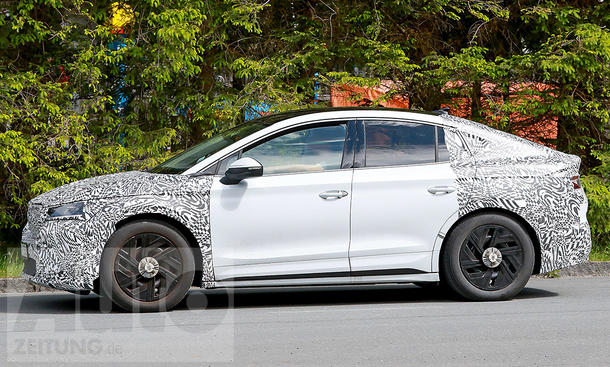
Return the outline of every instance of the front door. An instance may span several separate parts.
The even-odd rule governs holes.
[[[211,228],[213,260],[216,280],[255,280],[345,275],[349,273],[348,251],[350,232],[351,168],[342,168],[344,147],[348,123],[340,122],[312,126],[279,134],[238,152],[234,157],[251,157],[263,164],[263,176],[246,179],[236,185],[225,185],[220,182],[221,175],[215,177],[211,191]],[[226,166],[228,162],[221,162],[221,167]]]

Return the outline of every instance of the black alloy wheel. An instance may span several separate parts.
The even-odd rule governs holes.
[[[466,219],[452,229],[443,246],[441,253],[440,273],[441,281],[458,295],[469,300],[489,301],[510,299],[519,293],[525,286],[534,270],[535,252],[532,239],[527,231],[517,220],[505,215],[493,213],[474,216]]]
[[[182,275],[182,259],[179,251],[168,239],[161,235],[154,233],[140,233],[127,240],[118,252],[115,259],[114,270],[115,279],[121,290],[135,300],[147,302],[155,301],[165,297],[174,290]]]
[[[100,266],[100,292],[104,300],[108,300],[127,311],[152,312],[169,310],[178,304],[186,295],[193,282],[195,271],[195,263],[193,251],[185,237],[174,227],[164,222],[149,220],[133,221],[121,227],[110,237],[102,255]]]
[[[463,273],[470,283],[482,290],[498,290],[507,287],[515,279],[523,264],[524,255],[521,243],[512,231],[500,225],[483,225],[473,230],[462,243],[460,254],[460,266]]]

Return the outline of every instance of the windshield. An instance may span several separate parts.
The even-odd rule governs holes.
[[[215,153],[241,139],[270,125],[270,122],[259,119],[251,122],[245,123],[223,132],[187,149],[150,170],[150,172],[168,174],[180,174]]]

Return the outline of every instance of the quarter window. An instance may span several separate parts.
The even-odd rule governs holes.
[[[231,164],[238,159],[239,155],[239,151],[225,158],[220,162],[218,169],[218,174],[224,175],[226,171]]]
[[[342,123],[326,126],[321,126],[294,131],[273,138],[243,152],[242,157],[250,157],[259,161],[263,166],[264,175],[270,174],[312,172],[340,169],[341,164],[347,128],[347,124]]]
[[[446,145],[444,129],[440,127],[436,127],[437,131],[437,143],[438,141],[437,150],[438,154],[437,155],[437,161],[441,162],[445,162],[449,161],[449,152]]]

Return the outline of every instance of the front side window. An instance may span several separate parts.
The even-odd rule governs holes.
[[[408,122],[396,121],[365,121],[366,146],[365,157],[365,165],[369,167],[392,166],[416,164],[431,163],[436,161],[435,142],[435,126]]]
[[[341,165],[347,127],[347,123],[340,123],[326,126],[320,126],[293,131],[270,139],[243,152],[242,157],[250,157],[255,159],[263,165],[264,175],[270,174],[291,173],[316,172],[339,169]]]

